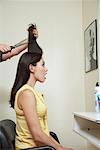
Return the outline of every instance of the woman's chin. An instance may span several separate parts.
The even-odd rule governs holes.
[[[43,78],[45,79],[39,80],[39,82],[44,83],[46,79],[47,78]]]

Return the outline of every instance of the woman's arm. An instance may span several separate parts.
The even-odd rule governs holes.
[[[24,109],[23,110],[26,120],[27,123],[30,131],[34,140],[38,143],[40,143],[39,146],[42,145],[46,146],[45,145],[51,146],[58,150],[73,150],[70,148],[65,148],[58,143],[55,139],[50,136],[49,136],[42,131],[38,117],[36,107],[36,101],[35,97],[31,91],[27,90],[23,91],[19,96],[18,103],[18,107],[19,105],[20,109]]]

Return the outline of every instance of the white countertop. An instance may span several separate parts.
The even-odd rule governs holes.
[[[74,112],[74,115],[78,116],[82,118],[87,119],[91,121],[93,121],[97,123],[100,123],[100,113],[92,112]]]

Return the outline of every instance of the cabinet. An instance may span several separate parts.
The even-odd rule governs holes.
[[[96,146],[96,147],[100,149],[100,113],[92,112],[75,112],[74,115],[74,123],[73,130],[81,136],[88,140],[88,141]]]

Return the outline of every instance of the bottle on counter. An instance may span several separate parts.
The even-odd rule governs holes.
[[[96,83],[95,92],[95,109],[97,113],[100,113],[100,87],[99,82]]]

